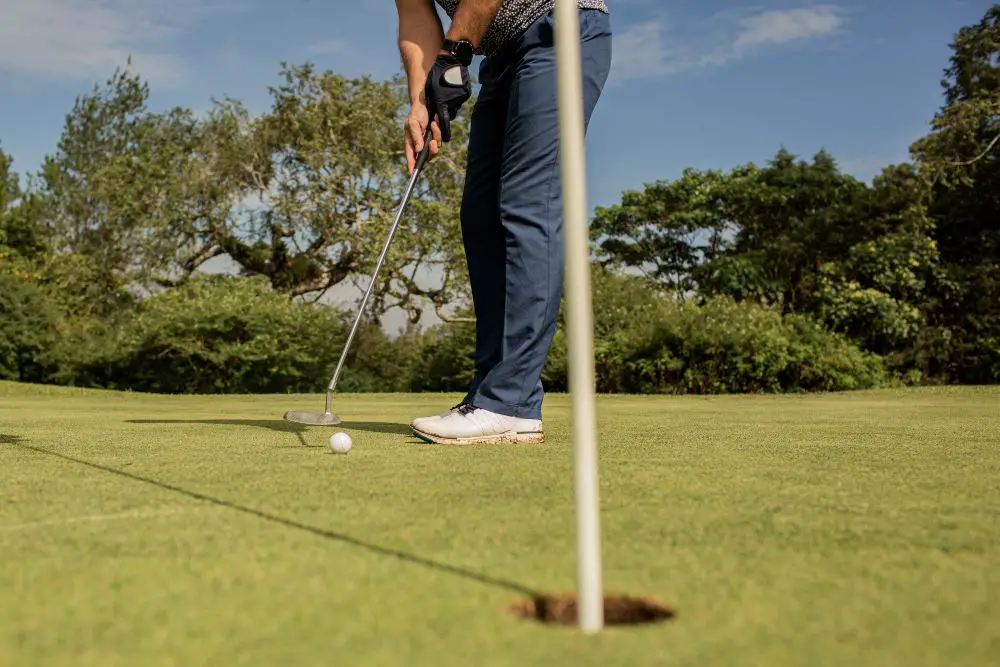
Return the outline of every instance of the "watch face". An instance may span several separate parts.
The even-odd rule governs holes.
[[[473,58],[474,52],[472,45],[468,42],[460,41],[454,45],[454,52],[457,58],[466,66],[470,64]]]

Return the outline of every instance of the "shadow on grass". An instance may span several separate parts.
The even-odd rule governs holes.
[[[195,424],[233,426],[250,426],[262,428],[275,432],[284,433],[291,433],[295,435],[302,446],[309,446],[304,439],[305,426],[280,420],[254,419],[194,419],[190,420],[178,419],[131,419],[124,422],[134,424],[156,425],[177,424]]]
[[[94,469],[153,486],[217,506],[236,511],[333,541],[351,545],[379,555],[393,557],[405,562],[444,572],[480,583],[504,589],[536,598],[545,596],[541,593],[516,582],[494,577],[456,566],[428,559],[403,551],[381,546],[340,533],[294,520],[183,488],[164,482],[28,444],[20,436],[0,434],[0,443],[13,445]]]
[[[259,427],[277,432],[293,433],[299,436],[300,441],[305,445],[302,435],[310,426],[274,419],[211,419],[193,420],[171,419],[132,419],[125,422],[136,424],[188,424],[229,425]],[[403,424],[387,422],[376,422],[346,421],[333,427],[324,427],[380,433],[407,435],[411,433],[410,428]]]
[[[356,430],[379,433],[385,433],[403,435],[412,435],[411,428],[407,425],[398,423],[384,422],[366,422],[344,421],[338,427],[347,430]]]

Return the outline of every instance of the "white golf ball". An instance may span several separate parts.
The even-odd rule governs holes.
[[[352,447],[352,439],[348,434],[341,432],[337,432],[330,437],[330,446],[332,451],[339,454],[346,454]]]

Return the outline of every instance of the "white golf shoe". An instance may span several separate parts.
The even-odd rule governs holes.
[[[452,407],[447,410],[437,414],[428,416],[414,418],[411,424],[411,428],[418,429],[424,424],[433,421],[441,419],[450,415],[457,411],[464,403],[460,403]]]
[[[419,425],[413,425],[414,435],[427,442],[441,444],[522,444],[543,442],[544,436],[541,420],[512,417],[499,414],[480,408],[464,405],[456,408],[445,416],[421,421]]]

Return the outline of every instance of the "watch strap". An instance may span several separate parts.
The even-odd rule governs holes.
[[[442,48],[450,53],[466,66],[470,65],[474,52],[474,46],[467,40],[453,40],[445,38]]]

